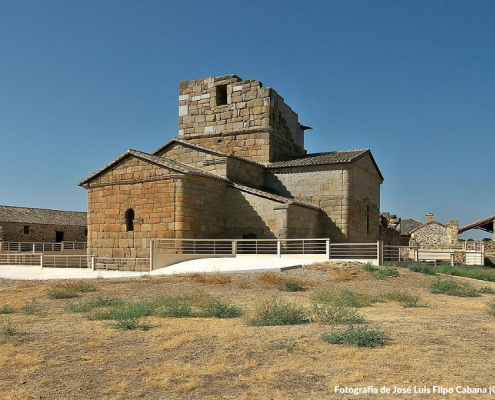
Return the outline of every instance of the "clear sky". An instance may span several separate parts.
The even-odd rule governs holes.
[[[370,148],[385,178],[382,188],[381,210],[422,220],[432,211],[436,220],[459,219],[461,226],[495,214],[493,162],[495,145],[495,1],[417,0],[331,1],[193,0],[0,0],[0,204],[71,210],[86,210],[86,191],[75,184],[130,148],[149,152],[178,135],[178,82],[234,73],[244,79],[256,79],[275,89],[298,114],[301,123],[315,128],[306,134],[306,147],[309,152]]]

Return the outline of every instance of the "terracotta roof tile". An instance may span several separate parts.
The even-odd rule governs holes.
[[[0,205],[0,224],[3,222],[33,224],[55,225],[72,226],[87,226],[87,212],[65,211],[46,209],[9,206]]]

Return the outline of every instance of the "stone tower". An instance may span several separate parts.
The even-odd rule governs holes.
[[[304,148],[304,130],[309,128],[300,124],[297,115],[272,88],[263,88],[261,81],[243,80],[235,75],[227,75],[219,77],[210,77],[199,80],[180,82],[179,97],[179,138],[232,155],[240,156],[249,160],[266,164],[270,162],[280,161],[288,157],[307,154]]]

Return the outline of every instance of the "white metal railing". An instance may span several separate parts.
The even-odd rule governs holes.
[[[27,266],[41,266],[41,262],[42,254],[30,253],[4,253],[0,255],[0,265],[6,265]]]
[[[41,266],[44,268],[92,268],[92,256],[82,255],[42,255],[41,260]]]
[[[206,239],[152,239],[152,246],[155,254],[191,254],[206,255],[210,254],[215,255],[257,255],[272,254],[276,255],[291,254],[326,254],[328,250],[329,239],[214,239],[210,240]]]
[[[33,252],[31,253],[40,252],[60,252],[66,250],[87,250],[87,242],[62,242],[58,243],[46,242],[8,242],[0,241],[0,252]]]
[[[342,260],[353,259],[374,260],[378,259],[380,252],[380,247],[379,243],[332,243],[330,246],[330,260]]]

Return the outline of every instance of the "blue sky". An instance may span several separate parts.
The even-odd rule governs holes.
[[[381,210],[422,220],[432,211],[436,220],[459,219],[461,225],[495,214],[492,154],[495,148],[495,1],[412,1],[406,0],[376,1],[241,1],[91,0],[0,0],[0,204],[72,210],[86,210],[86,191],[75,184],[129,148],[151,151],[178,134],[178,82],[233,73],[245,79],[256,79],[275,89],[299,115],[300,122],[314,128],[305,135],[308,152],[315,152],[370,147],[383,175]]]

